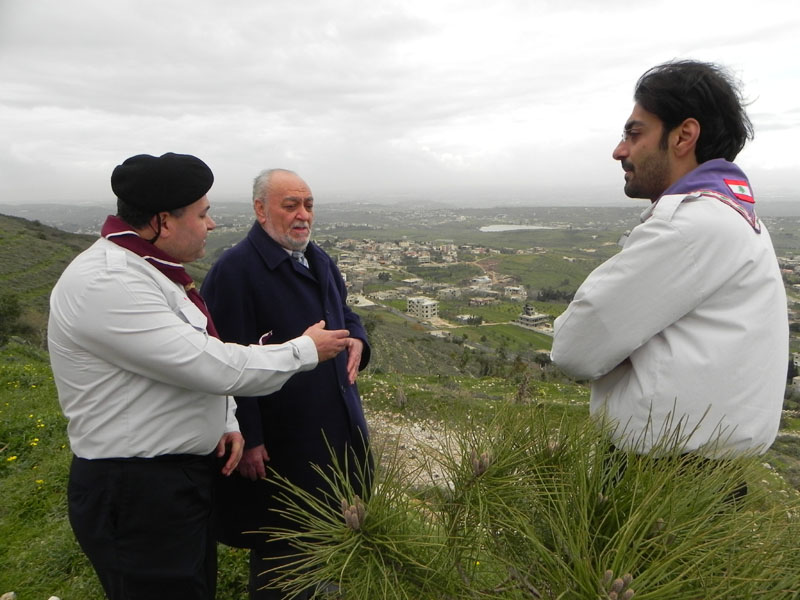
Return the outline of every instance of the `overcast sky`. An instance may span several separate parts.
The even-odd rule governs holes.
[[[249,199],[252,179],[263,167],[296,169],[308,182],[318,201],[436,199],[484,204],[582,202],[623,203],[623,172],[610,155],[632,106],[633,83],[646,68],[673,58],[694,58],[725,63],[743,83],[757,137],[738,157],[760,199],[796,196],[800,169],[800,10],[796,0],[638,0],[226,0],[0,0],[0,203],[59,202],[113,203],[108,177],[115,166],[133,154],[191,153],[203,158],[216,174],[210,200]]]

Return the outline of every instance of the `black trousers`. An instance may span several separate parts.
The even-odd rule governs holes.
[[[216,544],[212,528],[213,485],[216,463],[212,456],[171,455],[147,459],[112,459],[90,460],[73,457],[68,490],[69,519],[76,538],[91,562],[109,600],[214,600],[216,584]]]

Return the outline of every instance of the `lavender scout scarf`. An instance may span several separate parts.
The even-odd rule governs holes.
[[[760,233],[760,227],[754,206],[755,200],[748,179],[738,166],[724,159],[713,159],[702,164],[669,187],[662,195],[679,194],[695,194],[708,196],[718,199],[738,212],[749,223],[756,233]]]
[[[115,216],[108,216],[101,230],[101,236],[118,245],[140,256],[174,282],[182,286],[188,297],[201,311],[207,318],[207,332],[214,337],[219,337],[205,303],[198,292],[194,283],[182,264],[149,242],[140,237],[125,221]]]

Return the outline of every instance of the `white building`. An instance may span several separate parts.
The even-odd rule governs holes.
[[[519,315],[516,323],[524,327],[531,328],[538,328],[550,325],[550,316],[542,313],[537,313],[532,305],[526,304],[524,308],[524,312]]]
[[[504,295],[514,300],[523,300],[527,298],[527,292],[524,286],[504,286]]]
[[[419,286],[423,284],[424,283],[424,279],[420,278],[411,278],[407,279],[403,279],[401,282],[407,285],[414,286]]]
[[[409,297],[407,300],[407,312],[416,317],[422,319],[430,319],[438,317],[438,312],[439,302],[426,297]]]

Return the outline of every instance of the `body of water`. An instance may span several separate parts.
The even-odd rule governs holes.
[[[522,230],[532,230],[555,229],[555,227],[530,225],[514,225],[509,224],[505,225],[490,225],[478,228],[482,232],[500,232]]]

